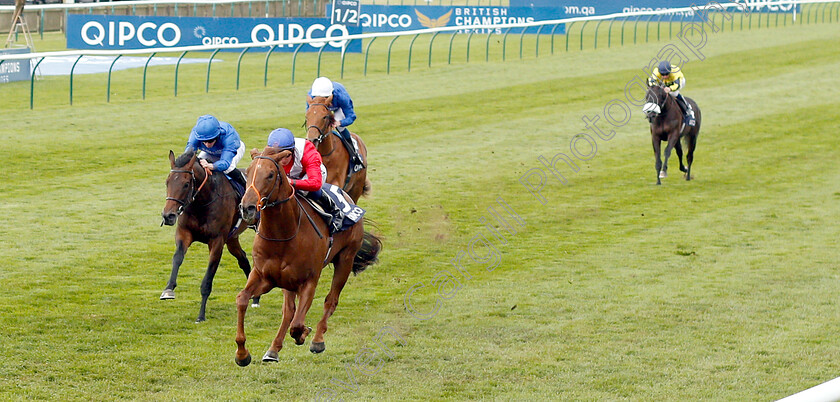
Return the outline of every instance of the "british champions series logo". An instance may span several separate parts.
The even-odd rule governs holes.
[[[451,10],[437,19],[433,19],[421,13],[415,9],[415,12],[418,18],[418,22],[423,26],[429,28],[434,28],[447,26],[448,22],[449,23],[452,12]]]

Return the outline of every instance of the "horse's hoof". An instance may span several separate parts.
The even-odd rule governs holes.
[[[251,307],[260,307],[260,304],[258,303],[253,303],[252,302]]]
[[[305,339],[311,332],[312,328],[310,327],[306,327],[302,335],[298,338],[293,338],[297,346],[303,345],[305,343]]]
[[[170,289],[165,289],[162,293],[160,297],[160,300],[168,300],[175,299],[175,295],[174,290]]]
[[[279,362],[278,355],[278,353],[274,351],[270,350],[268,350],[265,354],[262,359],[263,362]]]
[[[311,344],[310,351],[315,354],[322,353],[325,349],[325,343],[323,342],[312,342]]]
[[[251,362],[251,356],[252,355],[248,354],[245,359],[240,360],[235,358],[235,361],[237,365],[241,367],[245,367],[249,365]]]
[[[660,171],[659,176],[659,178],[667,178],[667,172],[665,171]]]
[[[201,323],[207,320],[206,319],[205,317],[198,317],[195,322],[197,324]]]

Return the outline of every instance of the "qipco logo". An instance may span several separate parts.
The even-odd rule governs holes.
[[[181,32],[178,26],[173,23],[165,23],[160,25],[150,22],[141,23],[136,29],[133,23],[124,21],[117,22],[108,22],[107,27],[96,21],[89,21],[82,26],[81,37],[86,44],[93,46],[102,46],[106,44],[110,46],[124,46],[126,42],[136,39],[142,46],[152,47],[158,44],[169,47],[177,45],[181,38]]]
[[[335,24],[328,27],[328,28],[321,24],[314,24],[305,28],[298,24],[278,24],[276,31],[270,26],[266,24],[258,24],[251,30],[251,41],[255,43],[289,40],[310,39],[316,38],[315,33],[325,32],[323,38],[326,39],[348,35],[350,34],[345,25]],[[330,41],[328,45],[338,48],[345,46],[346,40],[339,41]],[[310,42],[309,45],[318,48],[325,46],[327,42]],[[280,45],[280,47],[291,47],[297,45],[291,44]],[[318,34],[317,38],[323,37]]]
[[[234,37],[202,37],[202,45],[212,45],[233,44],[238,44],[239,42],[238,38]]]

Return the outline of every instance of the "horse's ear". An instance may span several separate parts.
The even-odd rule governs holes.
[[[313,97],[308,94],[307,93],[307,98],[306,102],[308,106],[309,105],[313,102]]]
[[[332,94],[325,98],[325,104],[328,106],[332,106],[333,95]]]
[[[192,157],[186,166],[191,167],[194,165],[197,159],[198,152],[193,151],[193,155]]]
[[[260,152],[257,148],[252,148],[251,152],[250,150],[250,155],[252,160],[261,153]]]
[[[171,164],[171,168],[174,169],[175,167],[175,156],[173,151],[171,149],[169,152],[169,159]]]

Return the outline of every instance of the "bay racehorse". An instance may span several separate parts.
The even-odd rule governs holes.
[[[371,184],[366,175],[368,171],[364,168],[348,176],[348,171],[350,163],[350,155],[338,136],[332,134],[333,129],[334,115],[330,109],[332,97],[308,97],[307,101],[309,106],[305,116],[305,125],[307,129],[307,139],[313,143],[322,157],[322,161],[327,170],[326,182],[340,187],[347,192],[355,203],[361,196],[369,193]],[[351,132],[351,136],[357,141],[360,154],[366,165],[368,161],[366,145],[357,134]]]
[[[174,299],[178,271],[191,244],[196,241],[207,244],[209,248],[209,263],[200,288],[202,299],[199,312],[196,322],[205,321],[206,304],[212,289],[212,283],[221,259],[223,246],[227,245],[227,249],[237,260],[239,266],[247,277],[252,271],[247,255],[240,245],[238,236],[247,229],[247,225],[241,222],[237,206],[237,195],[229,181],[221,172],[213,173],[201,167],[197,160],[197,155],[194,151],[183,154],[176,159],[171,150],[169,156],[171,170],[166,180],[167,194],[166,202],[162,212],[163,224],[170,226],[177,224],[175,235],[176,249],[172,259],[172,271],[168,282],[160,298],[162,300]],[[259,298],[254,298],[254,304],[259,305]]]
[[[305,326],[305,316],[310,308],[323,267],[332,262],[334,271],[331,288],[324,301],[324,312],[311,343],[310,352],[319,353],[325,350],[324,335],[327,330],[327,321],[336,309],[340,294],[351,272],[358,273],[377,261],[377,256],[382,247],[380,239],[364,230],[362,219],[348,229],[329,236],[327,226],[310,205],[295,192],[279,162],[289,151],[267,146],[261,154],[256,148],[250,153],[253,159],[248,169],[248,187],[240,204],[241,214],[246,221],[251,221],[260,213],[259,226],[253,249],[254,267],[243,290],[237,296],[236,364],[246,367],[252,359],[245,345],[244,321],[249,298],[262,295],[277,287],[282,288],[284,296],[282,320],[277,334],[262,360],[277,362],[287,330],[297,345],[302,345],[312,329]]]
[[[667,164],[672,149],[676,150],[680,165],[680,171],[685,172],[685,180],[691,180],[691,167],[701,124],[701,110],[691,98],[684,97],[694,110],[696,124],[692,127],[684,125],[684,114],[674,98],[665,91],[665,87],[661,85],[648,86],[643,110],[650,124],[650,128],[653,148],[655,155],[655,166],[657,173],[657,185],[661,184],[661,179],[667,177]],[[681,138],[683,138],[687,148],[686,159],[686,165],[683,164],[682,155]],[[661,142],[667,141],[663,162],[660,156]]]

